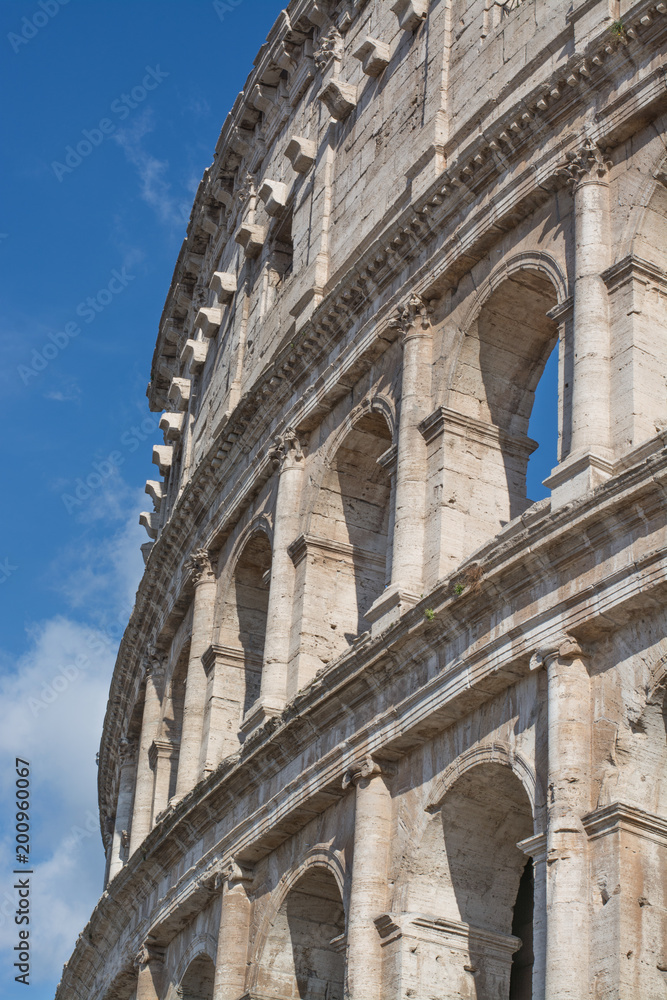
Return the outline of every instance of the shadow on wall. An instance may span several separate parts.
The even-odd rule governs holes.
[[[274,920],[259,963],[257,989],[261,996],[305,1000],[343,1000],[344,968],[344,910],[338,886],[333,876],[327,869],[315,867],[303,876],[288,893]]]

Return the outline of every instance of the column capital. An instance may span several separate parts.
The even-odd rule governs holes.
[[[570,635],[563,633],[550,640],[533,652],[530,661],[530,669],[535,670],[547,665],[552,660],[556,658],[567,660],[580,659],[586,656],[586,654],[577,640]]]
[[[601,149],[592,137],[586,136],[577,149],[569,151],[566,155],[567,162],[560,172],[567,180],[570,190],[574,193],[580,185],[587,182],[603,183],[612,165],[612,161],[606,151]]]
[[[270,449],[268,455],[273,465],[274,469],[295,468],[303,461],[304,455],[298,436],[292,428],[287,428],[283,433],[275,436],[273,445]]]
[[[356,786],[361,780],[372,777],[375,775],[383,775],[388,776],[396,773],[396,765],[386,761],[377,761],[371,754],[367,754],[359,758],[346,770],[342,780],[342,786],[345,790],[352,785]]]
[[[206,548],[200,548],[193,551],[185,563],[185,570],[190,576],[191,582],[195,587],[202,582],[213,582],[215,576],[211,554]]]
[[[416,293],[412,293],[404,304],[399,306],[388,326],[399,330],[402,335],[402,343],[415,336],[424,336],[431,324],[430,316],[432,312],[432,306]]]
[[[126,737],[122,737],[119,741],[118,747],[119,761],[121,766],[127,763],[132,763],[135,761],[138,748],[137,742]]]
[[[134,964],[136,968],[140,968],[152,963],[164,962],[165,952],[165,947],[158,945],[157,942],[149,937],[144,942],[139,949],[135,957]]]
[[[163,680],[166,669],[167,658],[167,654],[158,650],[155,645],[149,645],[147,649],[147,654],[144,666],[144,674],[146,678],[151,677],[153,678],[154,683],[158,684]]]
[[[215,882],[215,890],[230,889],[238,885],[244,885],[248,887],[254,882],[254,869],[248,866],[242,865],[233,858],[216,873]]]

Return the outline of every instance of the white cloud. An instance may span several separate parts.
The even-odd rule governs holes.
[[[156,158],[143,147],[143,138],[154,130],[152,109],[147,109],[129,125],[113,134],[112,138],[121,146],[128,161],[137,171],[140,183],[141,197],[156,213],[160,221],[172,225],[182,224],[188,220],[189,206],[177,203],[171,192],[171,185],[165,176],[169,168],[169,161]]]
[[[14,759],[18,756],[31,762],[32,843],[33,851],[31,946],[33,957],[30,982],[37,984],[30,996],[47,1000],[102,891],[105,860],[98,822],[96,753],[99,746],[106,703],[118,642],[131,608],[142,567],[139,545],[146,537],[136,520],[141,497],[121,479],[108,487],[120,490],[123,496],[106,523],[122,521],[117,531],[95,542],[91,526],[86,527],[89,536],[61,554],[51,569],[55,586],[77,610],[76,617],[61,615],[29,627],[27,651],[10,668],[8,655],[0,649],[0,749],[5,765],[0,770],[0,816],[13,817]],[[4,969],[11,970],[17,929],[13,920],[17,900],[9,882],[0,892],[0,959]],[[12,817],[0,837],[0,864],[6,873],[14,868],[15,846]]]
[[[104,866],[103,850],[97,823],[97,811],[95,754],[98,747],[115,650],[104,634],[62,616],[32,628],[30,649],[17,662],[15,670],[0,677],[0,747],[5,764],[1,771],[0,788],[3,817],[13,815],[14,759],[18,756],[31,763],[32,861],[32,905],[31,936],[34,982],[57,978],[101,892]],[[4,951],[3,968],[12,968],[8,957],[17,941],[13,915],[16,905],[15,895],[7,883],[0,899],[0,951]],[[14,867],[13,824],[8,824],[0,846],[0,861],[6,873]]]

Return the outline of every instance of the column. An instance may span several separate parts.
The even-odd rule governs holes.
[[[418,426],[429,413],[431,401],[432,338],[430,326],[430,306],[419,296],[413,293],[405,305],[400,308],[390,325],[400,330],[403,355],[395,483],[391,573],[391,584],[365,615],[375,631],[381,630],[405,609],[417,603],[423,591],[427,464],[426,444]]]
[[[173,761],[178,752],[178,746],[167,740],[154,740],[149,751],[149,762],[154,774],[154,783],[151,828],[155,825],[157,816],[168,807],[169,800],[169,790],[171,781]]]
[[[431,378],[432,342],[428,305],[418,295],[412,295],[395,322],[401,330],[403,355],[396,477],[396,490],[392,569],[392,586],[412,594],[418,599],[422,591],[426,468],[426,446],[418,425],[429,414],[431,394]]]
[[[213,995],[213,1000],[238,1000],[245,992],[251,902],[248,897],[248,890],[252,880],[252,873],[232,862],[223,877],[223,887]]]
[[[124,865],[124,841],[126,841],[132,817],[132,809],[137,761],[137,747],[135,742],[123,738],[120,742],[119,749],[119,783],[111,851],[111,855],[108,880],[111,881]]]
[[[602,275],[609,266],[611,247],[608,174],[610,163],[593,140],[587,137],[578,151],[570,154],[566,169],[574,195],[574,291],[572,404],[570,452],[564,463],[556,468],[547,482],[557,507],[566,503],[598,485],[611,475],[613,468],[610,440],[610,337],[608,295]]]
[[[545,664],[547,671],[548,769],[546,906],[547,910],[546,997],[556,1000],[586,1000],[589,996],[589,932],[590,912],[588,866],[588,840],[582,821],[590,807],[591,742],[589,676],[580,645],[571,637],[563,635],[534,655],[532,665]]]
[[[213,628],[213,620],[216,591],[216,580],[209,553],[203,548],[193,553],[189,561],[194,587],[192,634],[187,674],[175,799],[179,800],[197,784],[203,769],[201,759],[203,747],[203,726],[207,678],[202,658],[211,643]]]
[[[136,776],[133,813],[130,834],[129,857],[131,857],[139,845],[150,832],[153,800],[153,774],[150,766],[149,755],[150,748],[156,735],[160,720],[164,677],[164,657],[156,655],[154,649],[145,669],[146,680],[144,706]]]
[[[135,966],[138,970],[136,1000],[164,1000],[166,983],[166,979],[164,963],[164,948],[160,947],[154,942],[148,939],[141,948],[135,960]]]
[[[280,713],[285,706],[287,686],[287,666],[289,661],[291,628],[294,608],[295,566],[288,549],[299,533],[299,513],[305,461],[299,440],[292,430],[276,438],[271,457],[279,475],[275,510],[273,546],[269,596],[260,696],[247,715],[242,728],[247,732],[259,725],[267,719]]]
[[[520,842],[516,845],[526,856],[531,858],[533,862],[534,886],[533,909],[533,950],[534,958],[532,982],[532,1000],[546,1000],[545,987],[545,972],[547,943],[546,936],[546,910],[547,846],[545,834],[538,834]]]
[[[380,765],[369,755],[355,763],[345,776],[342,787],[356,786],[354,844],[348,923],[346,1000],[369,1000],[382,994],[382,952],[380,935],[373,920],[387,911],[389,852],[392,806],[390,793],[383,776],[388,770],[387,765]]]

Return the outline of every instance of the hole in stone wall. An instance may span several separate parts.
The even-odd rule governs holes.
[[[534,502],[549,496],[549,491],[543,484],[543,480],[547,478],[558,462],[558,357],[559,351],[557,342],[548,358],[536,389],[528,430],[528,437],[538,442],[538,448],[529,458],[526,477],[526,493],[528,498]]]
[[[532,1000],[532,976],[534,960],[533,943],[534,876],[532,859],[529,859],[523,871],[514,908],[511,933],[522,940],[522,946],[513,956],[510,979],[509,1000]]]

